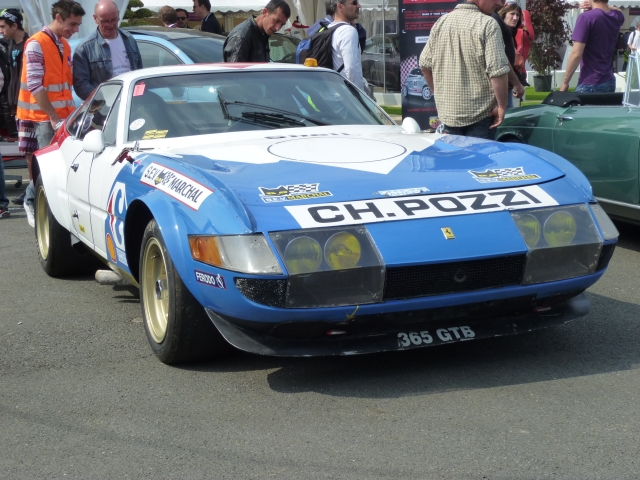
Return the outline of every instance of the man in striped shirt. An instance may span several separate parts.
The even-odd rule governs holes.
[[[24,153],[30,165],[33,153],[38,149],[43,148],[49,144],[59,123],[75,109],[71,91],[72,79],[71,68],[72,60],[70,48],[66,40],[78,31],[85,11],[78,2],[71,0],[60,0],[52,5],[52,22],[41,31],[27,40],[24,50],[24,62],[16,116],[19,122],[20,151]],[[24,204],[29,224],[34,227],[34,205],[35,192],[32,179],[26,192]]]

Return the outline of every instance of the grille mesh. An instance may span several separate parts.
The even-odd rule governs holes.
[[[390,268],[387,269],[384,296],[384,300],[397,299],[462,292],[521,284],[526,261],[526,255],[518,255],[472,261]]]
[[[250,300],[260,304],[275,307],[284,308],[286,295],[287,280],[272,280],[245,278],[235,278],[235,282],[236,286],[241,293]]]

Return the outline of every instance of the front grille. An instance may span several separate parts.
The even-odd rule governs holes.
[[[518,255],[479,260],[439,264],[387,268],[383,300],[401,299],[424,296],[437,295],[503,287],[510,285],[519,285],[522,281],[526,260],[526,255]]]
[[[246,278],[235,278],[235,282],[236,286],[241,293],[250,300],[257,303],[273,307],[284,308],[285,304],[287,284],[287,280],[273,280]]]

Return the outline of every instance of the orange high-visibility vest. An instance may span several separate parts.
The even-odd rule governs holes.
[[[45,60],[45,65],[43,81],[43,86],[51,103],[61,120],[67,118],[75,108],[71,88],[73,81],[71,65],[71,51],[68,43],[63,37],[61,40],[65,51],[61,59],[59,49],[52,38],[42,30],[28,39],[25,44],[25,52],[28,43],[35,40],[40,44]],[[34,97],[27,88],[26,57],[23,64],[16,116],[19,120],[28,120],[38,122],[45,122],[50,120],[43,110],[39,107]]]

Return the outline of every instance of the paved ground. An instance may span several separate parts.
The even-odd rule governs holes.
[[[426,479],[636,479],[640,470],[640,357],[639,340],[640,228],[621,227],[622,241],[603,280],[588,291],[593,311],[585,318],[564,326],[523,336],[493,339],[402,353],[323,359],[277,359],[238,353],[222,361],[179,368],[164,366],[153,357],[144,335],[136,291],[97,285],[90,276],[55,280],[44,275],[37,261],[33,232],[19,209],[11,218],[0,220],[0,473],[2,479],[99,478],[129,478]]]

